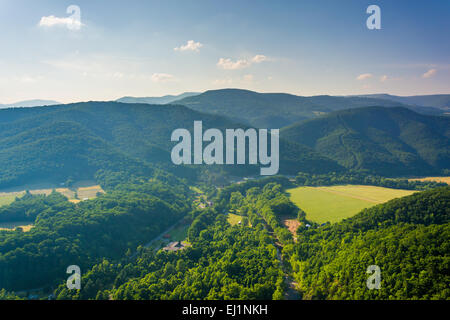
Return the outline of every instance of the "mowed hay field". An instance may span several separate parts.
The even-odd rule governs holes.
[[[228,213],[227,218],[228,222],[233,226],[238,224],[244,217],[236,214],[230,213]]]
[[[441,177],[430,177],[420,178],[408,179],[411,181],[432,181],[446,183],[449,185],[450,185],[450,177],[448,176],[443,176]]]
[[[13,202],[17,196],[21,197],[19,196],[21,195],[8,195],[10,194],[2,195],[0,193],[0,206],[5,205],[7,205]]]
[[[13,230],[18,227],[22,228],[23,231],[26,232],[30,231],[33,226],[33,223],[28,221],[19,221],[17,222],[8,222],[0,223],[0,231],[3,230],[9,231]]]
[[[306,212],[306,219],[319,223],[330,222],[337,222],[341,220],[352,216],[364,209],[390,200],[396,198],[407,196],[418,191],[410,190],[403,190],[386,188],[374,186],[356,185],[339,185],[341,186],[318,187],[300,187],[287,190],[291,200],[300,208]]]
[[[95,181],[86,180],[75,183],[72,188],[62,187],[56,187],[56,186],[44,183],[40,184],[34,184],[13,188],[9,190],[0,190],[0,206],[9,204],[13,202],[16,197],[20,197],[24,195],[27,189],[32,194],[43,194],[47,195],[51,194],[54,190],[62,194],[68,198],[72,203],[77,203],[83,200],[89,199],[93,199],[97,197],[97,193],[104,193],[104,190],[100,186],[95,183]],[[74,197],[77,195],[78,199]]]

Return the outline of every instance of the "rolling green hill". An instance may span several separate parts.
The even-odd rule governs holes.
[[[116,100],[117,102],[128,103],[137,103],[158,104],[168,104],[174,101],[182,99],[187,97],[194,96],[199,94],[201,93],[191,92],[186,92],[179,95],[167,95],[160,97],[133,97],[127,96]]]
[[[171,102],[174,104],[181,104],[198,111],[226,116],[232,119],[240,121],[256,127],[265,128],[280,128],[302,120],[314,118],[321,114],[344,109],[372,106],[380,106],[389,107],[406,106],[399,102],[376,98],[352,96],[329,96],[325,95],[319,96],[305,97],[281,93],[260,93],[246,90],[234,89],[225,89],[221,90],[213,90],[194,96]],[[423,109],[410,106],[417,111],[428,113],[439,113],[444,112],[430,108]]]
[[[365,210],[353,217],[338,223],[320,228],[304,229],[300,231],[295,253],[291,259],[296,279],[304,298],[309,299],[446,299],[450,297],[448,268],[449,268],[448,246],[450,235],[449,209],[450,201],[450,187],[443,187],[401,198]],[[381,286],[379,290],[369,290],[366,286],[367,275],[366,270],[369,265],[378,265],[381,271]]]
[[[0,188],[36,181],[63,182],[68,179],[90,179],[101,169],[132,172],[137,171],[153,172],[154,166],[188,179],[221,180],[226,177],[259,174],[259,166],[187,166],[181,167],[172,165],[170,158],[171,149],[176,144],[169,141],[173,129],[186,128],[192,132],[194,120],[203,120],[204,130],[208,128],[243,128],[247,126],[219,115],[199,112],[180,105],[129,104],[114,102],[87,102],[64,105],[30,108],[0,109],[0,151]],[[295,174],[299,172],[322,173],[341,171],[345,168],[366,169],[381,175],[436,174],[449,167],[449,139],[450,133],[449,118],[420,115],[404,108],[367,107],[334,112],[287,127],[281,131],[280,148],[280,173]]]
[[[114,102],[88,102],[61,106],[26,109],[10,109],[0,110],[1,125],[0,130],[0,187],[11,186],[37,180],[64,182],[67,178],[78,179],[90,178],[100,169],[106,169],[120,171],[152,170],[151,167],[156,166],[187,178],[203,177],[216,170],[219,175],[243,175],[259,173],[259,166],[196,166],[192,169],[172,165],[170,157],[171,148],[176,144],[170,141],[172,130],[179,128],[185,128],[192,131],[194,120],[202,120],[205,128],[243,128],[244,126],[220,116],[199,113],[183,106],[136,104],[126,104]],[[293,142],[280,140],[280,172],[294,174],[299,171],[312,172],[340,171],[341,166],[332,160],[320,155],[310,148]]]
[[[97,170],[101,169],[117,171],[126,168],[144,168],[147,164],[126,155],[113,147],[102,139],[91,134],[86,129],[74,122],[65,122],[61,121],[43,124],[35,128],[31,128],[12,136],[7,136],[1,140],[0,164],[2,168],[0,175],[0,187],[20,185],[33,182],[51,181],[57,183],[65,182],[68,178],[84,179],[92,178]]]
[[[427,95],[407,96],[398,96],[386,94],[370,94],[368,95],[363,95],[364,97],[385,99],[400,102],[405,104],[429,107],[441,108],[446,110],[450,109],[450,94]]]
[[[286,139],[306,145],[336,161],[347,168],[360,169],[367,169],[382,175],[423,174],[439,171],[450,167],[450,119],[446,117],[441,117],[421,115],[404,108],[392,108],[370,107],[345,110],[336,112],[290,126],[281,131],[281,136]]]
[[[59,102],[52,100],[45,100],[35,99],[33,100],[29,100],[17,102],[9,104],[0,104],[0,108],[16,108],[21,107],[19,108],[26,107],[47,106],[60,104]]]

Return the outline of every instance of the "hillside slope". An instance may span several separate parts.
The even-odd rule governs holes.
[[[322,114],[338,110],[361,107],[374,106],[395,107],[404,105],[398,102],[376,98],[362,97],[326,96],[328,95],[319,96],[305,97],[282,93],[260,93],[246,90],[234,89],[224,89],[222,90],[213,90],[194,96],[171,102],[174,104],[181,104],[198,111],[221,115],[243,122],[256,127],[265,128],[280,128],[302,120],[314,118]],[[437,111],[429,108],[415,110],[419,112],[434,113]]]
[[[450,169],[450,119],[446,117],[427,116],[421,115],[404,108],[392,108],[370,107],[340,111],[290,126],[281,131],[281,136],[286,139],[306,145],[336,161],[347,168],[362,169],[367,169],[383,175],[389,175],[438,173],[442,169]]]
[[[9,104],[0,104],[0,109],[3,108],[19,108],[30,107],[45,106],[56,105],[60,104],[59,102],[52,100],[45,100],[36,99],[32,100],[27,100]]]
[[[192,132],[194,120],[203,120],[204,130],[211,128],[223,129],[244,127],[223,117],[196,112],[183,106],[136,104],[126,104],[114,102],[88,102],[61,106],[27,109],[12,109],[0,110],[0,116],[3,120],[0,129],[0,165],[3,169],[0,173],[0,187],[46,178],[62,182],[69,177],[76,178],[90,177],[99,169],[121,169],[152,166],[156,166],[191,179],[193,174],[202,175],[198,170],[211,172],[215,170],[223,171],[220,175],[236,175],[259,174],[259,166],[197,166],[193,169],[172,166],[170,151],[176,143],[170,141],[171,133],[178,128],[185,128]],[[332,160],[320,155],[310,148],[296,143],[280,140],[280,172],[295,174],[299,171],[314,172],[323,172],[340,170],[341,166]]]
[[[386,94],[371,94],[367,95],[363,95],[361,96],[372,98],[377,98],[395,101],[406,104],[419,106],[440,108],[446,110],[450,110],[450,94],[425,95],[409,96],[398,96]]]
[[[199,94],[201,93],[191,92],[186,92],[179,95],[167,95],[160,97],[134,97],[128,96],[117,99],[116,102],[129,103],[137,103],[158,104],[168,104],[174,101],[182,99],[187,97],[194,96]]]
[[[446,299],[450,298],[448,267],[449,269],[450,213],[450,187],[443,187],[401,198],[365,210],[353,217],[336,224],[314,229],[300,231],[296,251],[291,260],[299,286],[304,298],[308,299]],[[366,285],[366,281],[369,276],[366,272],[369,265],[377,265],[381,272],[381,286],[379,290],[369,290]]]

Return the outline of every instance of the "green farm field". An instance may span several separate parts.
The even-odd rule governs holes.
[[[230,212],[227,216],[227,219],[229,223],[233,226],[238,224],[244,217],[243,216],[231,213]]]
[[[3,190],[0,190],[0,206],[12,203],[16,197],[22,197],[28,189],[31,194],[43,194],[48,195],[55,191],[60,193],[67,197],[71,202],[76,203],[84,200],[96,198],[98,193],[105,193],[101,186],[96,184],[95,181],[87,180],[83,180],[74,184],[72,188],[63,187],[48,183],[36,183]],[[78,198],[74,198],[76,194]]]
[[[386,202],[392,199],[407,196],[417,191],[393,189],[374,186],[356,185],[339,185],[341,186],[317,187],[300,187],[287,190],[291,200],[300,208],[306,212],[307,219],[318,223],[331,222],[333,223],[352,216],[364,209],[382,203]]]
[[[11,231],[18,227],[21,227],[24,232],[27,232],[31,230],[32,227],[33,229],[33,222],[27,221],[18,221],[16,222],[8,222],[0,223],[0,231],[2,230]]]
[[[13,202],[17,196],[18,195],[0,194],[0,206],[7,205]]]

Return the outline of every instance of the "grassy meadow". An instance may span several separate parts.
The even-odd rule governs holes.
[[[21,227],[24,232],[26,232],[30,231],[33,226],[32,222],[28,221],[18,221],[16,222],[10,222],[0,223],[0,230],[5,230],[9,231],[13,230],[17,227]]]
[[[446,183],[449,185],[450,185],[450,176],[442,176],[438,177],[428,177],[420,178],[408,179],[411,181],[432,181]]]
[[[12,203],[16,197],[22,197],[28,189],[31,194],[43,194],[48,195],[55,191],[60,193],[67,197],[72,203],[77,203],[83,200],[96,198],[98,193],[104,193],[103,189],[93,181],[89,180],[81,181],[76,183],[70,188],[52,185],[47,183],[35,184],[26,185],[14,188],[4,190],[0,190],[0,206]]]
[[[0,194],[0,206],[7,205],[13,202],[17,196],[21,196],[20,195],[10,194]]]
[[[417,191],[393,189],[374,186],[356,185],[339,185],[341,186],[317,187],[300,187],[287,190],[292,201],[300,208],[306,212],[307,219],[318,223],[331,222],[336,222],[354,215],[363,209],[397,198],[409,195]]]
[[[244,218],[243,216],[231,213],[229,213],[227,217],[228,222],[232,225],[236,225]]]

